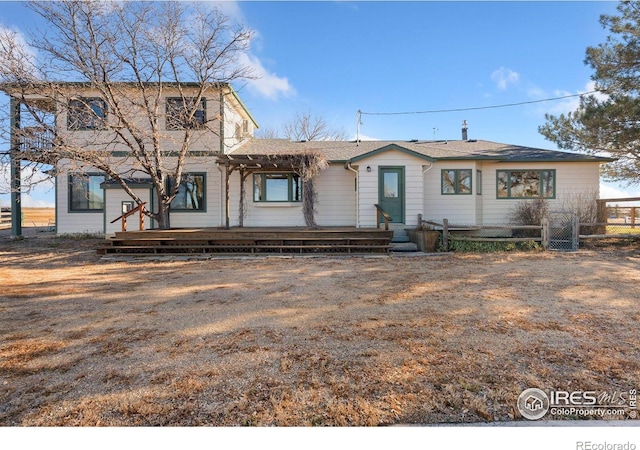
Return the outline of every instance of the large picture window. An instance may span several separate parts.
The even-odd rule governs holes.
[[[472,170],[468,169],[450,169],[448,170],[442,170],[441,173],[442,180],[441,185],[441,193],[445,195],[468,194],[472,194]]]
[[[292,173],[265,173],[263,174],[254,174],[254,202],[302,202],[302,186],[300,177],[296,174]]]
[[[196,106],[197,98],[166,98],[166,130],[181,130],[187,128],[192,128],[194,129],[203,128],[206,122],[206,99],[201,97],[200,102],[191,118],[189,116]]]
[[[68,130],[97,130],[104,129],[107,115],[107,109],[106,102],[100,98],[80,98],[69,100],[67,116]]]
[[[555,183],[556,175],[555,170],[499,170],[496,172],[497,184],[497,198],[502,199],[541,198],[555,198]]]
[[[183,175],[176,197],[172,201],[170,206],[172,211],[205,211],[205,185],[206,177],[204,173],[190,173]]]
[[[104,198],[103,191],[100,185],[105,179],[105,175],[95,174],[71,174],[69,177],[69,210],[72,212],[98,212],[104,210]]]

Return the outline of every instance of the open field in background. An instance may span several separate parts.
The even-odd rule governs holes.
[[[159,262],[100,261],[94,251],[98,240],[40,239],[0,242],[0,425],[364,425],[521,420],[515,406],[518,395],[526,388],[609,391],[621,392],[637,387],[640,379],[640,253],[637,248],[585,250],[575,253],[504,253],[404,258],[229,259]]]
[[[41,227],[48,226],[55,221],[55,208],[22,208],[23,216],[23,227]],[[10,217],[10,212],[6,212],[7,220],[6,222],[0,222],[0,228],[11,228]]]

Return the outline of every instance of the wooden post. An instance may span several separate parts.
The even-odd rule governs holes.
[[[11,211],[11,236],[15,238],[22,236],[22,220],[21,197],[21,153],[19,132],[21,125],[21,120],[20,116],[21,108],[21,104],[15,97],[11,96],[10,99],[10,185]]]
[[[446,251],[448,249],[449,227],[449,223],[448,219],[443,219],[443,245]]]
[[[597,200],[597,223],[602,224],[608,222],[606,200]],[[606,226],[598,226],[593,234],[606,234]]]
[[[225,180],[225,228],[228,229],[230,228],[230,195],[229,191],[230,183],[230,166],[229,161],[226,161],[225,166],[225,171],[226,175]]]
[[[125,216],[123,216],[121,222],[121,231],[126,232],[127,230],[127,217]]]
[[[543,217],[541,225],[541,242],[544,250],[548,250],[549,246],[549,221],[548,217]]]
[[[381,214],[378,208],[376,208],[376,228],[380,229],[380,221],[381,223],[380,216]]]
[[[240,190],[239,213],[239,227],[244,227],[245,205],[245,182],[249,174],[244,168],[241,168],[239,174],[240,172]]]
[[[577,251],[579,247],[579,219],[577,214],[574,214],[573,219],[572,236],[572,250]],[[574,248],[573,244],[576,244]]]
[[[635,228],[636,211],[636,207],[634,206],[635,207],[631,207],[631,227],[632,229]]]

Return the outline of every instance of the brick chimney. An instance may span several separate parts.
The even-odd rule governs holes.
[[[462,139],[463,141],[467,141],[468,140],[468,136],[467,132],[468,128],[466,120],[463,120],[462,127]]]

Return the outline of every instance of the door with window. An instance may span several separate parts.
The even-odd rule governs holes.
[[[391,222],[396,223],[404,223],[405,215],[405,188],[404,167],[379,167],[379,204],[392,218]]]

